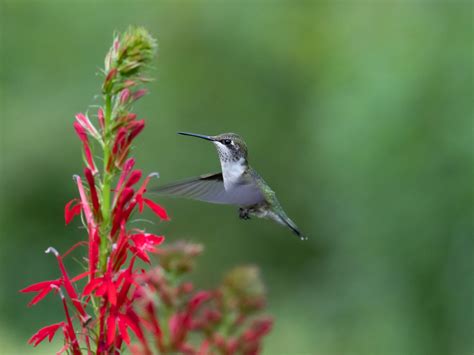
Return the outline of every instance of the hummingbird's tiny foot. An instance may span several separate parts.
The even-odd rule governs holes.
[[[239,215],[240,219],[246,220],[250,219],[249,211],[248,209],[240,208],[239,211]]]

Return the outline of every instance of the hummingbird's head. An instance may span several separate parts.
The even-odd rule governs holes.
[[[241,137],[237,134],[233,133],[224,133],[219,135],[213,136],[209,136],[191,133],[183,132],[179,132],[179,134],[184,135],[192,136],[208,140],[213,142],[217,149],[219,156],[220,160],[224,162],[236,162],[243,158],[246,162],[247,158],[247,148],[245,143]]]

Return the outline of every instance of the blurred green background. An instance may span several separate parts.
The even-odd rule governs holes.
[[[143,25],[158,38],[160,49],[150,95],[138,102],[135,109],[148,123],[133,152],[144,172],[160,171],[163,183],[220,169],[213,145],[176,135],[179,130],[208,134],[230,131],[240,133],[248,143],[251,162],[276,191],[285,209],[311,240],[303,243],[278,225],[263,220],[239,221],[235,208],[184,200],[162,199],[173,220],[146,228],[166,235],[169,240],[185,239],[204,243],[206,250],[195,273],[197,282],[205,288],[217,284],[224,270],[240,263],[259,264],[269,293],[269,310],[276,318],[275,328],[265,342],[265,354],[472,354],[474,349],[473,234],[474,227],[473,2],[444,1],[436,4],[427,1],[249,2],[118,2],[2,1],[0,7],[1,44],[0,91],[1,187],[0,354],[50,353],[58,347],[44,344],[34,351],[25,342],[39,327],[62,319],[61,305],[54,296],[30,309],[25,306],[31,296],[17,293],[25,285],[59,275],[54,258],[42,252],[50,245],[63,251],[84,236],[77,223],[64,227],[63,204],[77,194],[71,176],[81,172],[80,145],[72,129],[73,115],[98,103],[100,77],[96,75],[111,42],[113,30],[123,30],[130,24]]]

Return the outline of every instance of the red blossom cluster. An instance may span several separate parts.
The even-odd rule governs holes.
[[[176,353],[192,355],[217,354],[243,354],[247,355],[258,354],[261,346],[262,337],[268,334],[272,326],[272,318],[256,315],[265,305],[264,289],[256,267],[248,266],[235,268],[226,275],[221,286],[211,291],[195,291],[192,283],[183,281],[183,277],[192,270],[195,258],[203,250],[200,245],[181,242],[176,242],[159,248],[160,265],[141,275],[138,281],[144,286],[138,290],[137,309],[146,327],[153,333],[155,349],[160,353]],[[150,348],[144,348],[142,344],[137,344],[132,349],[135,354],[147,353]],[[163,332],[163,327],[167,332]]]
[[[135,354],[152,354],[154,349],[162,353],[177,351],[188,354],[256,354],[260,348],[261,338],[269,332],[272,322],[269,318],[254,318],[255,313],[264,306],[263,287],[254,268],[235,269],[226,277],[222,286],[214,291],[195,291],[192,284],[182,281],[182,276],[192,269],[194,259],[203,249],[198,245],[179,243],[161,247],[165,237],[127,226],[134,213],[142,213],[146,205],[160,220],[169,220],[166,209],[144,196],[152,174],[142,179],[142,171],[135,168],[135,159],[128,157],[133,141],[144,128],[144,120],[138,120],[136,115],[130,111],[132,104],[147,92],[139,85],[148,81],[141,73],[154,56],[156,44],[153,38],[142,28],[130,28],[125,34],[116,37],[106,59],[102,89],[104,105],[98,109],[95,126],[86,114],[78,113],[73,126],[83,146],[84,177],[74,176],[79,196],[66,204],[64,216],[66,224],[71,223],[75,216],[79,216],[87,231],[87,240],[79,242],[63,254],[51,247],[45,252],[54,254],[58,262],[60,278],[39,282],[24,288],[21,293],[36,293],[28,306],[34,305],[51,293],[60,295],[66,320],[41,328],[28,342],[36,346],[45,340],[51,341],[57,332],[63,331],[64,345],[57,353],[120,354],[126,344]],[[70,276],[64,263],[64,258],[79,246],[87,247],[86,269],[75,277]],[[151,265],[150,254],[157,254],[159,265],[148,270],[141,265]],[[102,169],[96,165],[97,147],[101,153]],[[190,333],[199,334],[198,339],[191,341]]]

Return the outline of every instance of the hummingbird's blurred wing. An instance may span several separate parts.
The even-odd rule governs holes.
[[[212,203],[223,204],[236,204],[236,197],[234,193],[229,193],[225,190],[224,186],[222,173],[208,174],[163,186],[150,189],[149,191],[152,192],[163,195],[174,196],[188,198]]]

